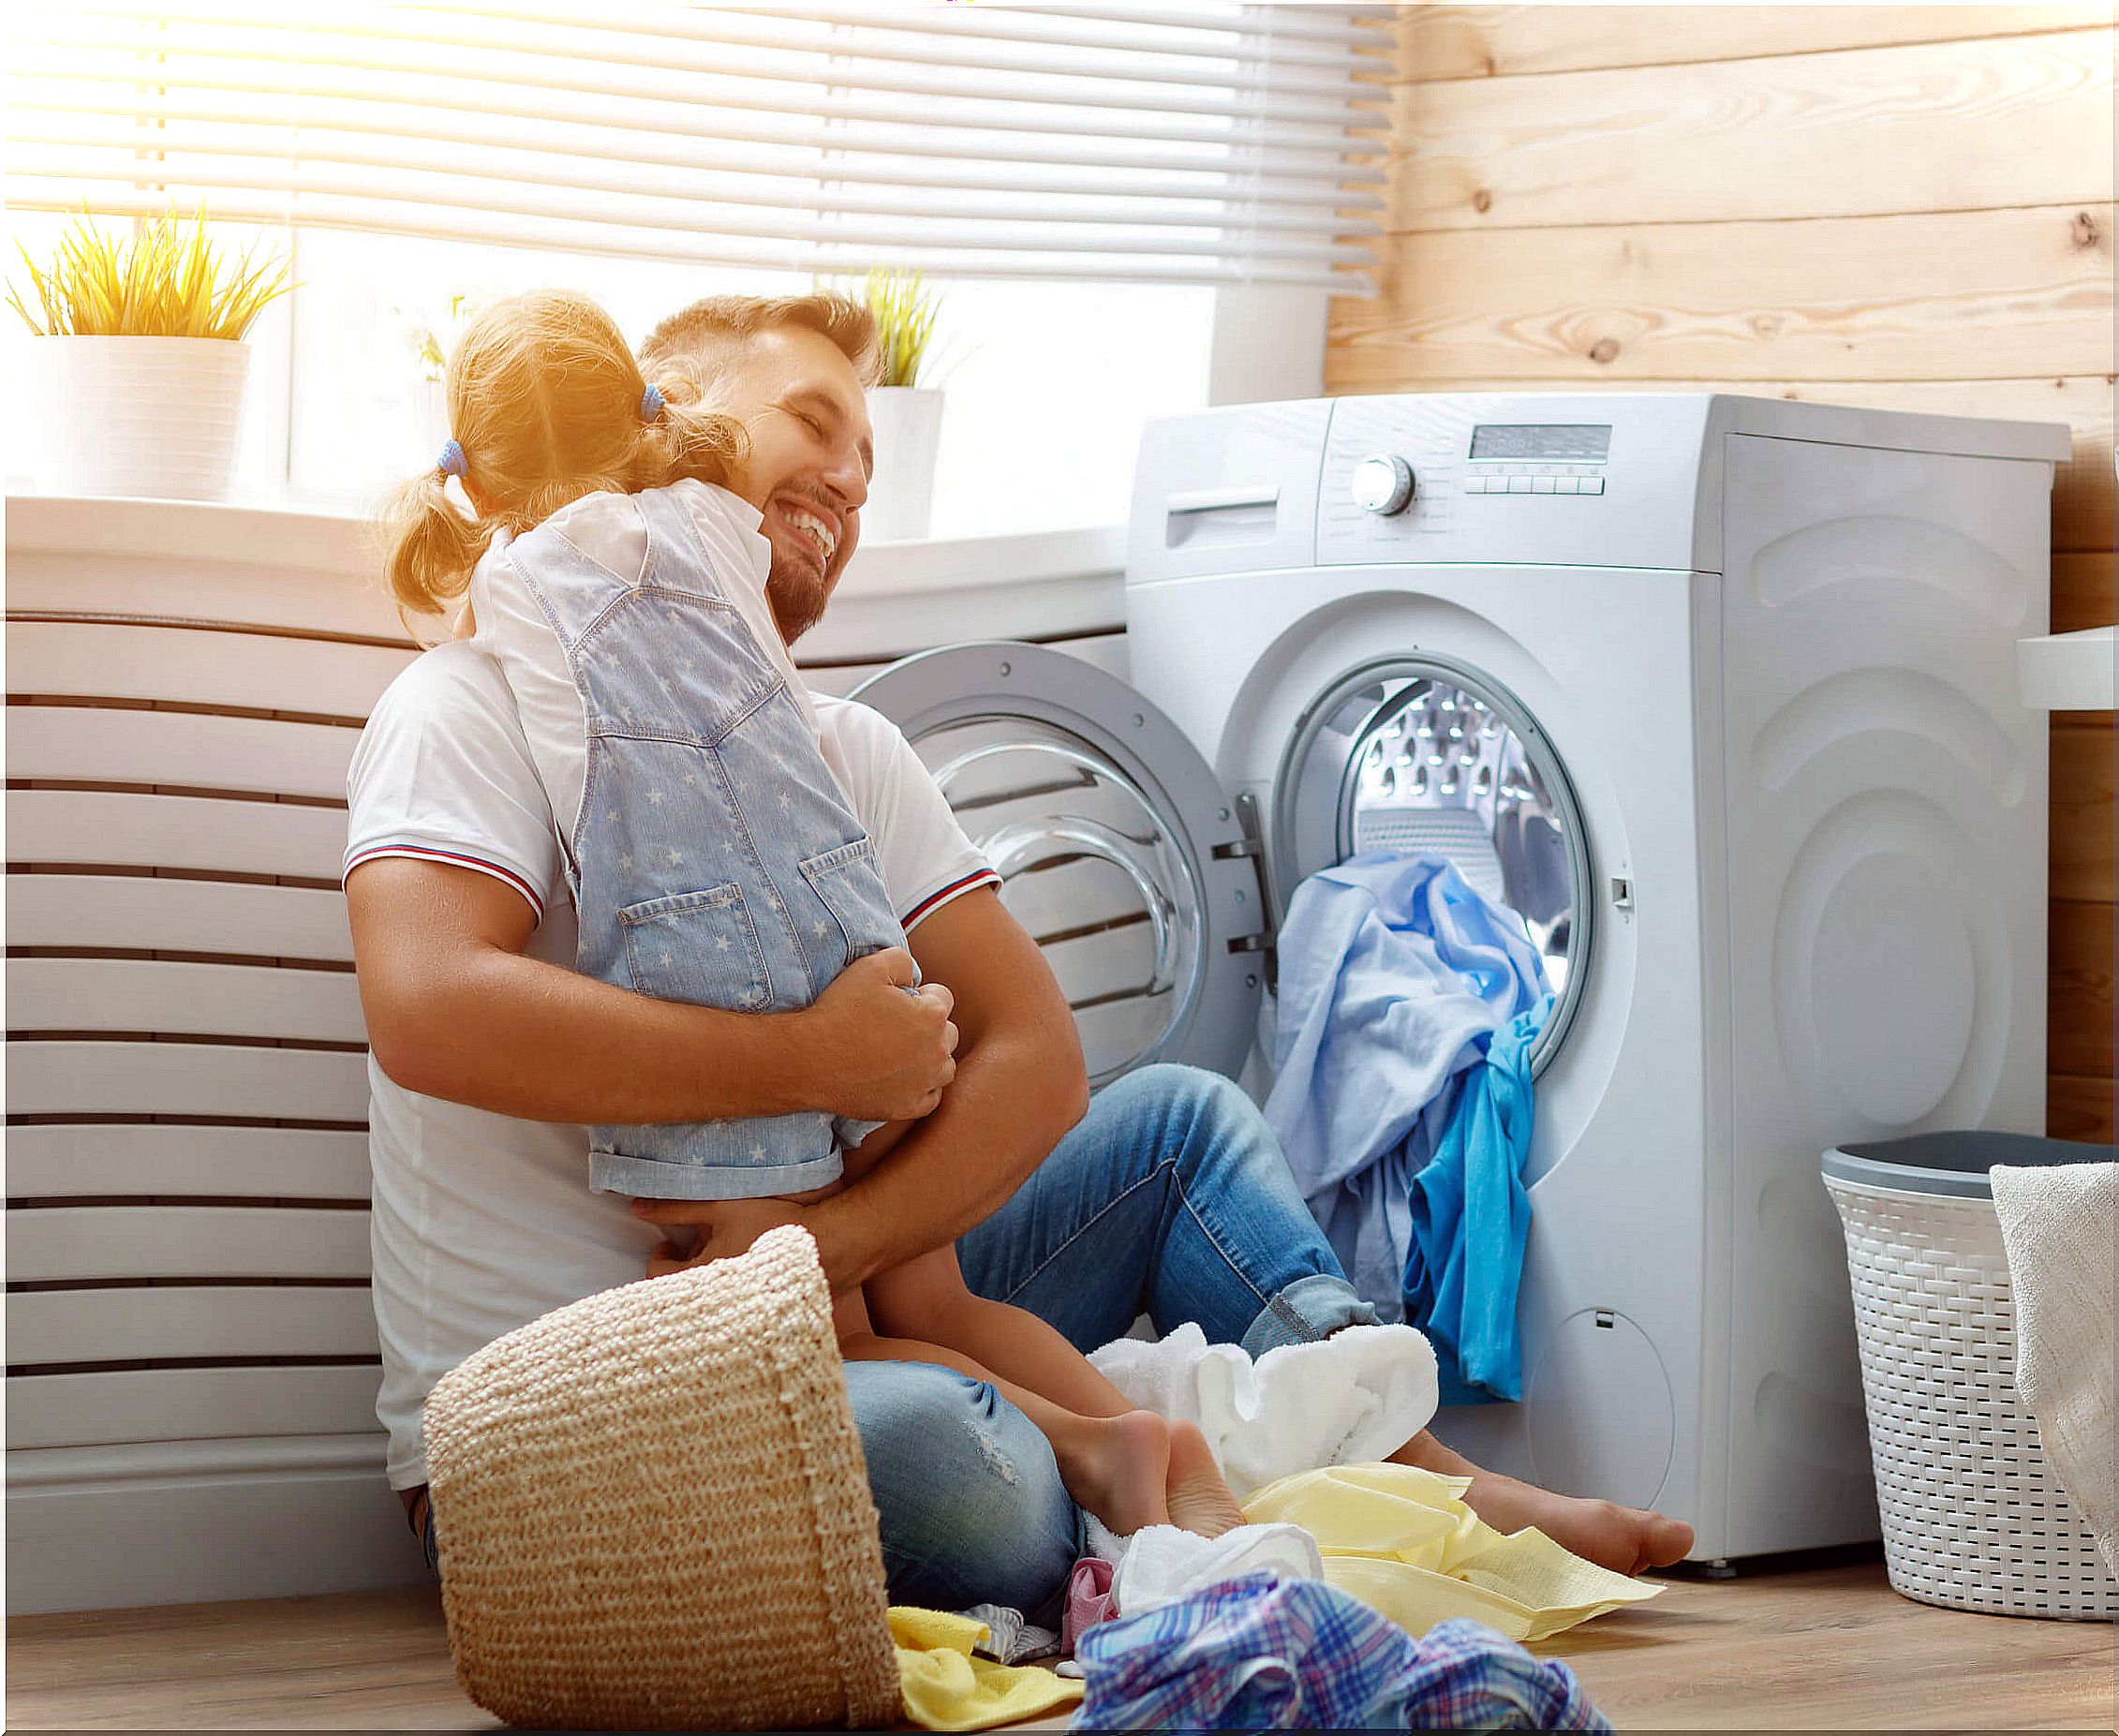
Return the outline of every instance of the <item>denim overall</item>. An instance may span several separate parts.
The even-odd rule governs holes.
[[[646,558],[637,584],[618,577],[547,529],[534,529],[511,543],[513,565],[556,633],[584,705],[587,745],[584,796],[568,865],[579,919],[578,969],[645,995],[745,1013],[803,1009],[855,957],[904,942],[867,838],[822,758],[803,707],[720,586],[683,504],[660,488],[634,496],[646,528]],[[661,1198],[722,1199],[793,1194],[835,1181],[842,1172],[839,1146],[855,1144],[877,1125],[816,1112],[710,1122],[593,1127],[591,1189]]]

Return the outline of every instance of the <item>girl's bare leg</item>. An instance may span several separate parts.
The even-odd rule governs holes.
[[[915,1339],[880,1336],[871,1328],[860,1293],[852,1292],[835,1299],[835,1320],[841,1354],[849,1359],[937,1363],[992,1385],[1029,1417],[1050,1443],[1062,1478],[1073,1497],[1119,1536],[1171,1519],[1166,1492],[1171,1468],[1171,1427],[1154,1413],[1132,1409],[1116,1414],[1084,1415],[1067,1409],[1037,1392],[1000,1377],[961,1351]]]

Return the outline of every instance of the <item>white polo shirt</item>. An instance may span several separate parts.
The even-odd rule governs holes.
[[[370,1061],[373,1291],[384,1372],[377,1414],[389,1432],[388,1474],[393,1489],[425,1482],[421,1408],[436,1379],[490,1340],[579,1298],[641,1278],[659,1232],[632,1216],[624,1198],[588,1191],[586,1128],[518,1120],[403,1090]],[[474,638],[440,645],[420,656],[383,694],[364,730],[348,772],[349,823],[346,869],[385,854],[439,861],[491,875],[522,895],[539,918],[526,955],[572,969],[577,938],[554,816],[501,669]],[[869,836],[894,905],[907,931],[956,897],[999,879],[964,835],[916,754],[889,720],[860,704],[812,694],[823,755]]]

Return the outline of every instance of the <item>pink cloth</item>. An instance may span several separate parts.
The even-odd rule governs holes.
[[[1112,1591],[1114,1570],[1112,1563],[1097,1557],[1085,1557],[1076,1563],[1071,1574],[1064,1598],[1061,1631],[1061,1650],[1072,1655],[1080,1636],[1092,1627],[1114,1618],[1119,1613]]]

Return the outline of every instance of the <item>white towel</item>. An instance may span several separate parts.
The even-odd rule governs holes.
[[[2035,1167],[1994,1166],[1988,1172],[2005,1246],[2015,1313],[2017,1389],[2038,1423],[2048,1461],[2096,1539],[2109,1570],[2119,1579],[2119,1476],[2115,1476],[2114,1299],[2115,1224],[2119,1224],[2119,1163],[2087,1163]]]
[[[1135,1405],[1201,1427],[1237,1501],[1284,1476],[1337,1464],[1384,1460],[1429,1424],[1438,1402],[1436,1357],[1423,1333],[1405,1326],[1354,1326],[1318,1343],[1272,1348],[1255,1360],[1237,1345],[1208,1345],[1198,1325],[1187,1323],[1158,1343],[1121,1338],[1091,1354],[1090,1362]]]
[[[1319,1545],[1309,1532],[1290,1522],[1245,1524],[1211,1539],[1169,1524],[1147,1527],[1129,1537],[1115,1571],[1112,1589],[1119,1613],[1129,1616],[1182,1597],[1198,1589],[1255,1571],[1274,1571],[1289,1577],[1319,1579],[1325,1570]]]

